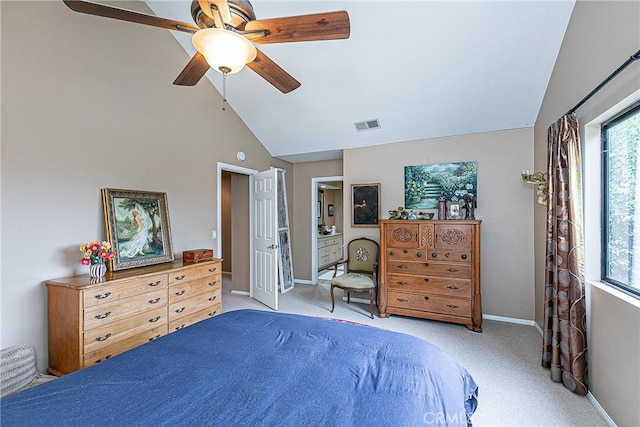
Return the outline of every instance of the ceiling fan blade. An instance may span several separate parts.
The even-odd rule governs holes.
[[[300,83],[261,51],[257,49],[257,55],[254,61],[247,64],[247,66],[274,86],[283,93],[289,93],[302,85]]]
[[[158,27],[162,28],[190,33],[195,33],[200,28],[193,24],[176,21],[147,14],[88,1],[78,0],[63,0],[66,5],[74,11],[81,13],[109,18]]]
[[[262,30],[266,32],[265,36],[251,39],[260,44],[290,42],[312,41],[340,39],[347,39],[350,35],[350,22],[348,14],[346,11],[333,12],[260,20],[249,21],[245,26],[244,31],[258,31]]]
[[[173,83],[174,85],[193,86],[198,83],[210,68],[210,67],[203,55],[197,52],[192,58]]]

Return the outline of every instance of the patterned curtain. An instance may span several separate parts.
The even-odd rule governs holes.
[[[587,381],[587,356],[583,242],[581,159],[578,125],[575,113],[561,118],[548,128],[548,162],[549,196],[547,202],[547,224],[546,257],[542,366],[550,369],[552,381],[562,382],[565,387],[580,395],[586,395],[588,390]]]

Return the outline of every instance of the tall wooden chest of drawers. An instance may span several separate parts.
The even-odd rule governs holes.
[[[482,318],[480,280],[480,221],[461,221],[383,220],[380,225],[380,279],[378,295],[378,302],[380,317],[387,317],[391,314],[396,314],[465,324],[473,332],[482,332]]]
[[[95,364],[132,348],[221,312],[221,260],[217,259],[212,261],[183,265],[182,261],[108,273],[102,283],[92,283],[88,275],[82,275],[47,281],[48,305],[49,372],[58,375],[66,374]]]

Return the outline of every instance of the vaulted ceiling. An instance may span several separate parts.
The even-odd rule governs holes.
[[[252,0],[257,19],[342,10],[349,12],[351,27],[350,39],[340,40],[260,45],[260,49],[301,83],[302,87],[284,95],[248,68],[228,77],[226,91],[228,103],[272,155],[292,162],[341,158],[342,149],[454,135],[528,127],[535,123],[574,4],[573,0],[535,1],[308,1],[298,0],[278,1]],[[191,23],[190,1],[146,0],[147,4],[156,15]],[[222,93],[222,75],[211,69],[199,85],[212,84]],[[174,33],[175,38],[191,56],[195,53],[189,33]],[[357,131],[354,122],[378,119],[380,127],[374,130]]]

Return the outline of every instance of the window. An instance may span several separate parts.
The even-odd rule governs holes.
[[[602,146],[602,187],[603,191],[602,246],[603,250],[602,281],[640,297],[640,170],[639,166],[640,156],[640,101],[601,125]]]

